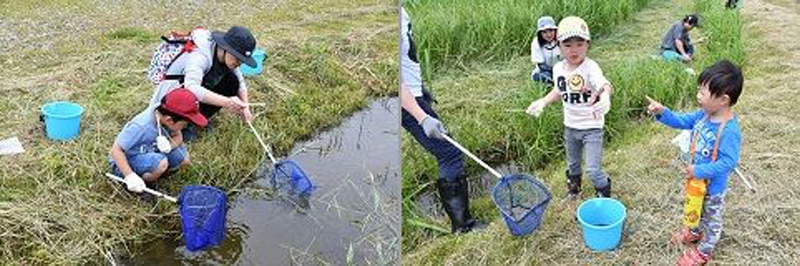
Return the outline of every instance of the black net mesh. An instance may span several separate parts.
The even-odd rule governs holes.
[[[501,180],[494,188],[492,192],[492,199],[500,210],[509,229],[513,235],[527,235],[538,228],[547,205],[551,198],[551,194],[545,185],[541,182],[527,175],[521,174],[513,174],[515,175],[504,176]]]

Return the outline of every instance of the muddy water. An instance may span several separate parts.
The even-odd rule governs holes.
[[[324,132],[308,142],[296,144],[288,158],[298,162],[315,183],[317,189],[309,200],[307,209],[299,207],[294,202],[259,191],[268,191],[268,180],[259,179],[234,198],[229,199],[229,205],[226,239],[223,244],[205,251],[191,253],[186,250],[181,239],[155,241],[144,255],[137,258],[129,264],[192,264],[245,265],[334,264],[383,264],[397,261],[399,254],[400,193],[399,156],[399,110],[397,97],[373,101],[368,108],[349,117],[342,125]]]

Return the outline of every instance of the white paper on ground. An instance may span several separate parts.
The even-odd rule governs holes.
[[[24,153],[25,151],[22,145],[22,144],[17,137],[13,137],[0,141],[0,155],[11,155],[20,153]]]

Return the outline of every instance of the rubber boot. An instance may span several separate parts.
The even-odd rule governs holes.
[[[465,233],[469,232],[478,225],[477,220],[473,219],[470,214],[469,209],[468,183],[466,178],[460,178],[456,181],[449,181],[445,179],[437,179],[437,187],[443,206],[451,221],[451,233]]]
[[[567,182],[568,194],[569,197],[574,198],[578,197],[581,191],[581,174],[574,175],[570,175],[568,169],[565,173],[567,178]]]
[[[611,197],[611,180],[612,179],[608,178],[608,182],[607,186],[600,188],[595,187],[596,192],[596,196],[599,198],[605,197],[606,198]]]

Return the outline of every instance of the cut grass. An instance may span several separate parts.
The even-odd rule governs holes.
[[[328,1],[324,3],[307,3],[303,1],[252,1],[180,5],[170,2],[157,9],[141,1],[81,3],[65,5],[58,1],[40,3],[13,1],[2,3],[0,74],[7,78],[0,81],[0,92],[6,100],[0,102],[0,136],[19,136],[27,152],[21,155],[0,157],[0,224],[1,232],[0,259],[1,264],[75,264],[98,263],[111,254],[135,255],[141,245],[166,234],[176,237],[180,230],[174,205],[162,203],[153,208],[139,201],[102,175],[108,169],[107,152],[123,124],[146,107],[153,91],[144,73],[161,34],[170,30],[184,30],[199,25],[215,30],[224,30],[233,25],[248,26],[267,53],[263,75],[248,79],[251,101],[268,103],[267,107],[254,107],[255,123],[280,155],[288,152],[294,142],[308,138],[318,131],[337,124],[347,115],[365,106],[371,98],[396,95],[397,85],[396,5],[390,1]],[[223,111],[213,122],[213,131],[188,146],[194,165],[160,182],[161,189],[175,195],[187,184],[206,184],[230,189],[249,178],[262,158],[263,150],[240,119]],[[39,106],[53,100],[71,100],[86,108],[81,124],[81,135],[77,140],[63,143],[47,140],[38,122]],[[193,16],[174,16],[177,7]],[[336,24],[336,29],[323,25]]]

